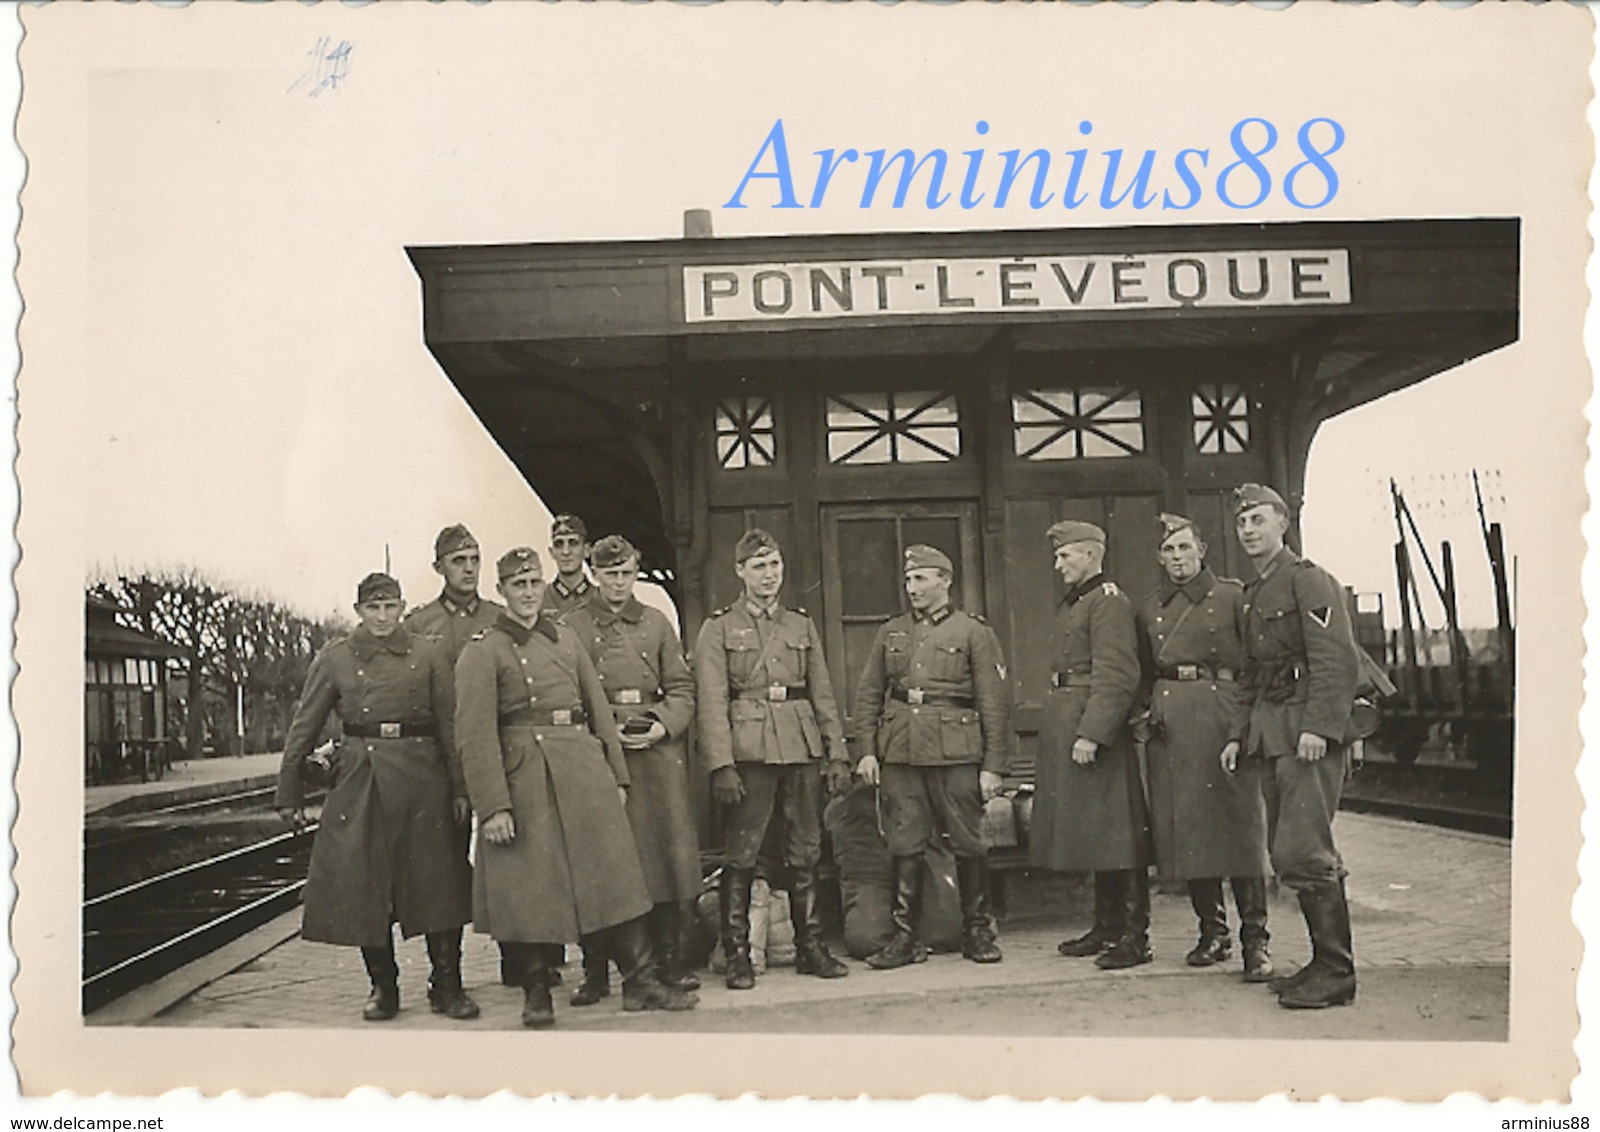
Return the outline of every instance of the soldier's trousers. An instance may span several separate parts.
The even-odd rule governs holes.
[[[1332,824],[1339,805],[1345,770],[1345,747],[1330,743],[1326,756],[1310,763],[1291,756],[1274,757],[1262,784],[1267,806],[1270,856],[1274,870],[1286,885],[1298,891],[1336,882],[1345,875],[1341,857],[1334,843]]]
[[[774,812],[780,812],[784,825],[784,864],[809,868],[817,865],[821,858],[823,789],[820,763],[787,764],[741,763],[735,765],[745,791],[743,799],[729,810],[726,820],[725,865],[743,869],[753,868]]]
[[[954,854],[959,858],[980,857],[986,852],[980,832],[983,812],[978,765],[922,766],[884,763],[880,770],[883,831],[892,857],[921,857],[935,835],[941,831],[949,835]]]

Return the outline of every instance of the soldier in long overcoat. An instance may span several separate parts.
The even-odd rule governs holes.
[[[1100,968],[1118,969],[1150,962],[1148,868],[1153,856],[1145,796],[1129,716],[1140,686],[1134,613],[1128,598],[1102,573],[1106,534],[1096,525],[1067,519],[1048,528],[1057,570],[1068,588],[1055,613],[1061,649],[1052,666],[1052,689],[1047,701],[1030,844],[1031,863],[1058,871],[1093,871],[1095,891],[1095,923],[1088,933],[1059,945],[1062,955],[1095,957]]]
[[[601,932],[624,977],[624,1009],[689,1009],[695,997],[658,984],[643,918],[651,906],[624,807],[630,780],[612,713],[588,655],[571,631],[542,609],[545,587],[538,553],[523,546],[507,553],[497,562],[498,588],[508,610],[494,626],[465,646],[457,665],[457,728],[467,788],[480,821],[473,898],[474,927],[513,947],[525,990],[523,1025],[542,1028],[555,1021],[541,944],[562,944]]]
[[[1243,585],[1231,579],[1217,577],[1204,563],[1206,547],[1193,520],[1165,513],[1159,516],[1158,559],[1167,577],[1141,604],[1137,613],[1145,714],[1139,722],[1148,729],[1147,755],[1150,806],[1158,867],[1162,876],[1185,880],[1199,924],[1199,941],[1186,957],[1189,966],[1211,966],[1230,956],[1232,945],[1223,899],[1223,877],[1230,879],[1238,911],[1246,981],[1264,982],[1273,974],[1268,953],[1266,817],[1262,760],[1246,760],[1230,774],[1219,759],[1247,706],[1238,691],[1242,664]]]
[[[735,563],[745,593],[733,605],[715,612],[703,623],[695,648],[699,756],[710,772],[713,799],[727,809],[725,856],[720,882],[721,937],[728,964],[725,981],[730,990],[753,989],[756,979],[750,953],[750,898],[758,852],[774,812],[781,812],[784,825],[784,858],[795,938],[797,973],[833,979],[848,974],[848,967],[830,954],[822,940],[816,873],[821,854],[823,789],[834,795],[849,787],[851,767],[817,627],[803,611],[785,609],[777,598],[783,581],[783,554],[771,534],[753,527],[736,544]]]
[[[274,803],[287,821],[304,822],[302,770],[330,712],[337,712],[343,726],[304,891],[303,939],[360,947],[373,989],[363,1017],[374,1022],[392,1018],[399,1009],[398,969],[393,951],[392,924],[398,921],[403,937],[425,934],[431,968],[428,997],[433,1011],[464,1020],[479,1012],[461,985],[461,928],[470,916],[471,872],[460,830],[469,818],[465,786],[454,744],[454,689],[449,659],[429,641],[412,635],[399,623],[404,607],[399,584],[386,574],[371,574],[359,584],[355,609],[361,623],[351,635],[328,645],[314,658],[286,740]]]
[[[1312,944],[1313,960],[1294,975],[1268,981],[1286,1008],[1316,1008],[1351,1003],[1357,986],[1343,862],[1335,844],[1332,827],[1341,794],[1360,670],[1344,589],[1331,574],[1284,545],[1290,519],[1286,502],[1272,488],[1248,483],[1235,491],[1235,530],[1256,571],[1245,592],[1245,660],[1242,692],[1251,706],[1224,753],[1225,765],[1257,757],[1265,761],[1270,856],[1274,870],[1297,895]]]
[[[963,923],[963,955],[978,963],[1000,962],[991,904],[987,855],[981,832],[984,804],[1000,790],[1008,764],[1008,699],[1000,644],[994,631],[980,618],[951,607],[952,561],[941,549],[916,544],[905,551],[904,583],[912,609],[885,622],[876,636],[857,687],[856,712],[862,752],[856,773],[882,792],[884,832],[891,855],[893,939],[866,960],[875,969],[893,969],[926,959],[919,932],[924,855],[935,837],[947,836],[954,852]]]
[[[611,535],[592,544],[590,557],[596,580],[591,600],[565,615],[563,621],[585,647],[617,719],[631,783],[627,810],[651,902],[649,929],[660,981],[687,990],[698,989],[699,979],[678,969],[682,903],[699,897],[702,881],[687,767],[687,731],[694,718],[694,683],[676,633],[664,613],[643,605],[634,594],[641,555],[623,536]],[[608,961],[595,940],[584,940],[584,980],[572,997],[573,1005],[589,1005],[608,994]]]
[[[429,639],[445,651],[453,667],[467,641],[493,624],[505,608],[497,602],[480,596],[481,551],[477,541],[465,525],[455,524],[441,530],[435,539],[433,567],[444,583],[437,599],[409,611],[403,623],[410,633]],[[501,980],[504,985],[521,986],[521,978],[502,950]],[[470,840],[471,830],[463,827],[462,835]]]

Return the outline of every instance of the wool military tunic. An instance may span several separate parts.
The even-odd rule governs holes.
[[[1266,849],[1266,809],[1262,791],[1260,760],[1241,760],[1233,775],[1221,768],[1220,754],[1247,708],[1238,683],[1242,666],[1243,585],[1204,569],[1182,585],[1167,581],[1141,604],[1137,614],[1144,692],[1150,711],[1151,737],[1147,746],[1150,806],[1157,861],[1161,875],[1174,879],[1265,876],[1269,870]]]
[[[805,613],[776,606],[768,614],[743,601],[713,614],[703,625],[696,644],[694,661],[698,699],[697,747],[703,764],[709,771],[737,763],[802,764],[828,757],[829,751],[847,759],[841,722],[824,660],[821,639],[813,621]]]
[[[1057,606],[1056,621],[1061,650],[1053,663],[1052,686],[1046,705],[1030,841],[1030,861],[1036,865],[1060,871],[1110,871],[1145,867],[1153,860],[1148,815],[1128,716],[1140,686],[1134,615],[1130,602],[1115,585],[1098,574],[1072,588]],[[1099,744],[1094,762],[1079,766],[1071,757],[1073,745],[1080,736]]]
[[[907,613],[892,618],[879,629],[857,688],[855,713],[862,753],[872,753],[886,763],[925,766],[977,764],[987,771],[1004,774],[1009,764],[1007,741],[1008,700],[1001,649],[994,631],[980,619],[949,607],[930,617]]]
[[[428,639],[442,647],[453,666],[467,641],[492,625],[505,609],[498,602],[475,596],[470,602],[458,603],[444,593],[437,599],[408,613],[403,624],[412,633]]]
[[[665,615],[631,597],[618,609],[613,609],[597,595],[562,618],[588,652],[620,728],[632,721],[661,722],[667,737],[645,749],[623,748],[631,784],[627,809],[651,901],[658,904],[694,899],[701,893],[702,881],[687,769],[687,732],[695,714],[694,684],[677,635]]]
[[[504,845],[490,844],[479,830],[473,899],[475,929],[503,941],[563,943],[642,915],[651,908],[632,834],[616,787],[630,783],[614,719],[590,659],[574,635],[546,613],[531,630],[505,616],[465,646],[456,667],[457,701],[456,727],[467,787],[480,823],[509,810],[516,825],[514,840]]]
[[[395,921],[405,936],[460,927],[470,916],[471,871],[453,819],[452,797],[466,795],[460,766],[453,756],[454,691],[449,660],[435,645],[400,628],[381,640],[360,627],[348,638],[329,644],[314,659],[287,738],[275,796],[279,809],[303,806],[302,768],[330,712],[336,712],[347,730],[332,760],[332,781],[315,838],[305,894],[302,935],[306,940],[357,946],[383,946]]]
[[[586,604],[596,594],[596,588],[588,576],[584,575],[576,585],[569,587],[559,576],[547,586],[546,607],[554,614],[558,616],[564,615]]]
[[[1285,546],[1245,589],[1245,660],[1243,691],[1251,707],[1234,731],[1248,753],[1273,758],[1295,755],[1301,732],[1311,732],[1337,745],[1345,742],[1360,674],[1352,628],[1343,588],[1328,572]]]

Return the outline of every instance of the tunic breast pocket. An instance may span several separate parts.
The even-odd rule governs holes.
[[[934,646],[930,675],[935,680],[954,683],[964,683],[970,678],[970,659],[967,647],[963,644],[939,644]]]
[[[902,635],[899,639],[892,636],[885,642],[884,657],[886,674],[892,678],[903,677],[908,670],[910,665],[910,655],[907,643]]]
[[[743,684],[750,684],[755,678],[754,671],[758,649],[757,642],[753,638],[733,637],[725,643],[728,674],[732,681]]]
[[[784,648],[781,654],[787,669],[782,678],[796,685],[806,684],[809,670],[808,663],[812,644],[806,636],[799,637],[787,637],[783,642]]]

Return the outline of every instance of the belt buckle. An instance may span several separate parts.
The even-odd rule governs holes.
[[[567,726],[573,724],[573,713],[571,709],[554,709],[551,714],[552,720],[552,724],[558,726]]]
[[[1199,679],[1199,669],[1197,665],[1189,664],[1176,666],[1177,678],[1181,681],[1192,681]]]
[[[773,684],[768,689],[768,695],[767,697],[770,702],[786,702],[788,697],[788,690],[787,686],[779,684]]]
[[[634,688],[624,689],[619,691],[617,702],[622,705],[639,705],[642,701],[640,689]]]
[[[397,739],[402,737],[402,725],[397,722],[383,722],[379,724],[379,737],[386,739]]]
[[[906,690],[907,700],[909,704],[916,705],[923,705],[926,693],[920,688],[911,688]]]

